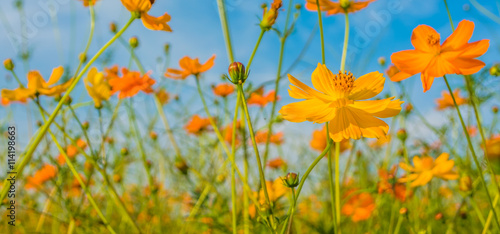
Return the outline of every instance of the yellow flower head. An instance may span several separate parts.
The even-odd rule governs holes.
[[[410,173],[408,176],[401,178],[397,181],[403,183],[411,180],[410,186],[413,187],[421,186],[425,185],[432,180],[433,176],[445,180],[454,180],[458,179],[458,174],[452,170],[454,166],[454,160],[448,160],[450,154],[446,153],[442,153],[435,161],[432,157],[428,156],[423,156],[421,159],[418,155],[413,158],[413,166],[403,163],[399,164],[400,168]]]
[[[378,118],[386,118],[394,116],[400,112],[402,102],[398,99],[393,101],[394,97],[379,100],[359,101],[374,97],[383,90],[385,79],[381,73],[377,72],[373,72],[362,76],[357,79],[350,73],[345,73],[333,74],[325,65],[319,64],[312,74],[312,83],[317,90],[311,88],[290,75],[288,77],[291,83],[289,91],[290,96],[297,99],[306,99],[306,100],[290,104],[283,106],[279,112],[287,121],[296,122],[311,121],[315,123],[322,123],[329,122],[329,132],[330,136],[335,142],[339,142],[345,139],[360,139],[361,137],[376,138],[382,138],[386,137],[389,127],[386,123]]]
[[[84,80],[85,86],[89,95],[93,99],[96,108],[100,108],[102,105],[102,101],[105,101],[109,99],[111,95],[111,88],[109,84],[105,78],[103,72],[98,72],[97,68],[93,67],[88,73],[87,76]]]
[[[166,12],[163,16],[155,17],[148,14],[148,13],[155,1],[156,0],[121,0],[122,4],[131,12],[139,14],[142,21],[145,27],[151,30],[160,30],[165,31],[172,32],[171,27],[166,23],[170,21],[171,17]]]

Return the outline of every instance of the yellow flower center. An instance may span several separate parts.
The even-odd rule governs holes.
[[[335,75],[334,76],[333,81],[335,89],[339,94],[344,97],[348,95],[354,87],[354,83],[355,79],[352,73],[348,72],[342,73],[340,70],[339,73]]]

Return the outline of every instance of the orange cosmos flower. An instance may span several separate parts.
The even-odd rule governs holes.
[[[230,123],[225,127],[223,131],[224,133],[224,138],[227,143],[230,144],[232,143],[233,127],[233,123]],[[241,143],[240,141],[240,137],[237,130],[241,128],[241,120],[239,120],[238,122],[237,120],[236,126],[237,131],[236,134],[235,145],[239,145]]]
[[[76,146],[72,145],[67,146],[66,151],[67,157],[71,159],[73,158],[79,153],[79,149],[85,150],[83,149],[85,149],[87,145],[85,141],[81,139],[78,139],[76,143],[78,144]],[[61,154],[59,154],[57,158],[59,165],[62,165],[67,162],[66,161],[63,155]]]
[[[61,67],[54,68],[50,77],[48,81],[45,81],[39,71],[30,71],[27,76],[28,83],[26,88],[18,88],[14,90],[10,90],[4,89],[1,91],[2,97],[9,101],[16,101],[25,102],[27,98],[34,97],[39,95],[54,96],[58,96],[62,93],[71,85],[72,79],[60,85],[53,85],[58,82],[64,73],[64,69],[60,66]]]
[[[324,151],[326,147],[327,143],[326,130],[326,126],[322,126],[324,127],[320,130],[314,130],[313,133],[312,140],[311,138],[310,144],[311,148],[312,148],[320,152]],[[340,142],[340,154],[351,147],[351,145],[348,139],[345,139]]]
[[[477,127],[473,126],[469,126],[467,127],[467,131],[469,135],[469,136],[473,137],[477,135],[478,131]]]
[[[395,197],[399,200],[403,202],[406,200],[406,196],[407,190],[406,185],[403,183],[399,183],[395,181],[396,169],[396,165],[395,165],[388,171],[380,168],[378,172],[380,180],[377,185],[379,194],[384,193],[390,194],[391,195]],[[412,191],[408,191],[408,196],[412,195]]]
[[[411,181],[410,186],[413,187],[426,185],[434,177],[440,178],[444,180],[454,180],[458,179],[458,174],[452,171],[454,164],[454,160],[448,160],[449,154],[447,153],[442,153],[435,161],[432,157],[428,156],[423,156],[421,159],[418,155],[413,158],[413,166],[400,162],[399,167],[411,174],[399,179],[398,182],[404,183],[407,181]]]
[[[420,73],[424,91],[425,92],[431,88],[434,78],[443,76],[447,74],[457,74],[468,75],[476,73],[485,66],[485,63],[476,59],[487,51],[489,46],[489,40],[482,40],[468,44],[468,42],[472,35],[474,27],[474,23],[467,20],[462,20],[455,31],[440,46],[440,35],[432,28],[426,25],[420,25],[413,30],[411,41],[415,49],[397,52],[392,54],[391,59],[402,73],[390,80],[396,81],[403,80],[413,75]]]
[[[486,140],[486,145],[484,148],[484,145],[482,146],[485,150],[488,158],[491,159],[500,159],[500,134],[493,136],[490,139]]]
[[[286,162],[280,157],[273,159],[269,161],[268,160],[267,166],[273,169],[277,169],[281,167],[286,165]]]
[[[278,101],[280,98],[278,95],[275,101],[275,98],[274,100],[275,92],[274,90],[270,91],[265,95],[263,94],[264,92],[263,88],[260,88],[251,94],[247,101],[247,104],[250,105],[257,105],[263,108],[264,107],[269,103],[276,101]]]
[[[395,116],[400,112],[402,102],[398,99],[393,101],[394,97],[379,100],[359,101],[374,97],[383,90],[385,79],[382,74],[378,72],[374,72],[364,75],[357,79],[350,73],[340,73],[335,75],[322,64],[319,64],[312,75],[312,83],[317,90],[311,88],[290,75],[288,75],[291,85],[289,91],[290,96],[297,99],[306,99],[306,100],[290,104],[283,106],[279,112],[287,121],[296,122],[311,121],[315,123],[321,123],[330,122],[329,127],[329,133],[331,138],[336,142],[340,142],[344,139],[360,139],[361,137],[376,138],[384,138],[387,134],[389,127],[385,122],[377,118],[385,118]]]
[[[280,7],[281,9],[282,4],[282,0],[274,0],[272,4],[271,3],[271,7],[268,11],[267,5],[264,9],[263,18],[260,24],[261,27],[265,30],[269,30],[275,22],[278,16],[278,11]]]
[[[201,73],[206,71],[212,68],[214,64],[215,56],[214,54],[211,58],[206,61],[203,65],[201,64],[200,63],[198,58],[192,59],[190,57],[186,56],[182,58],[179,62],[179,64],[182,70],[176,69],[168,68],[164,75],[169,78],[176,79],[184,79],[191,75],[193,75],[197,76]]]
[[[349,196],[357,191],[351,190],[346,193],[345,197],[350,197],[348,201],[342,206],[341,213],[347,216],[350,216],[352,221],[357,222],[369,219],[371,215],[375,209],[375,203],[373,197],[368,192],[357,193],[351,196]]]
[[[225,97],[226,97],[233,93],[234,91],[234,85],[232,84],[226,83],[222,83],[212,88],[213,91],[216,96]]]
[[[160,30],[165,31],[172,32],[170,26],[166,24],[172,18],[166,13],[162,16],[158,17],[154,17],[148,14],[148,13],[155,1],[156,0],[121,0],[122,4],[131,12],[138,14],[142,21],[145,27],[151,30]]]
[[[443,110],[452,107],[454,107],[454,103],[452,98],[448,91],[442,91],[442,98],[436,99],[437,107],[438,110]],[[467,104],[468,100],[465,98],[460,96],[460,91],[459,89],[455,89],[453,93],[455,100],[457,103],[457,105],[462,105]]]
[[[78,0],[82,2],[84,7],[94,6],[98,0]]]
[[[210,122],[208,118],[201,118],[201,117],[197,115],[193,115],[193,116],[186,126],[185,127],[185,128],[187,132],[192,134],[199,135],[202,131],[207,129],[210,124]]]
[[[44,183],[49,180],[55,177],[57,172],[57,168],[53,165],[45,164],[40,170],[36,171],[34,175],[32,176],[28,176],[27,178],[27,182],[25,186],[26,189],[38,188],[39,187]]]
[[[104,68],[105,79],[109,81],[116,78],[119,78],[119,66],[117,65],[113,65],[112,67],[108,68]]]
[[[108,81],[112,88],[111,92],[113,93],[120,92],[118,96],[121,99],[135,96],[139,91],[143,91],[145,93],[152,93],[153,91],[151,86],[155,84],[155,80],[151,79],[149,76],[149,72],[141,76],[140,72],[134,71],[130,71],[126,68],[122,68],[122,77],[114,78]]]
[[[268,132],[266,131],[257,131],[255,135],[255,139],[257,144],[265,144],[267,140],[268,134]],[[277,144],[275,145],[280,145],[284,142],[283,137],[283,132],[279,132],[270,136],[270,143]]]
[[[368,6],[368,4],[376,0],[359,1],[349,0],[341,0],[338,2],[327,0],[320,0],[318,1],[321,11],[326,11],[326,15],[329,15],[345,13],[353,13],[358,11]],[[316,0],[307,0],[305,6],[306,9],[312,11],[317,11],[318,7],[317,8]]]

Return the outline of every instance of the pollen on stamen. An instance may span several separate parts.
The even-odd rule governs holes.
[[[353,88],[355,79],[351,72],[346,72],[342,73],[340,70],[339,73],[335,75],[334,74],[333,82],[335,89],[340,92],[345,93],[349,93]]]
[[[428,45],[434,46],[433,45],[439,44],[440,39],[439,37],[435,37],[435,35],[434,34],[430,34],[429,36],[428,34],[427,41]]]

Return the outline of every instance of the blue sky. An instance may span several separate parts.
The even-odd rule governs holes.
[[[164,70],[158,67],[158,58],[163,56],[163,47],[165,43],[171,43],[170,67],[178,67],[177,61],[184,56],[199,57],[201,61],[206,61],[213,53],[217,56],[214,68],[205,74],[204,81],[206,85],[220,82],[220,75],[227,71],[228,60],[215,1],[202,0],[164,1],[157,0],[150,12],[151,15],[158,16],[166,12],[173,16],[169,25],[174,29],[172,33],[147,30],[140,21],[136,21],[124,35],[125,40],[132,36],[139,36],[140,44],[137,53],[147,69],[153,71],[153,77],[160,80]],[[394,52],[412,48],[410,40],[412,30],[420,24],[430,25],[440,33],[443,40],[451,33],[449,22],[445,7],[442,1],[400,0],[377,0],[361,11],[350,15],[351,28],[347,68],[357,77],[369,72],[386,70],[378,65],[377,58],[383,56],[390,62],[389,56]],[[26,5],[25,11],[30,27],[30,35],[28,39],[32,53],[29,68],[39,70],[47,77],[53,68],[60,65],[69,65],[74,68],[77,63],[76,55],[84,49],[89,29],[89,12],[78,0],[35,0]],[[302,9],[295,30],[287,41],[283,66],[284,72],[295,60],[313,31],[314,35],[312,43],[299,63],[290,73],[310,85],[310,75],[317,63],[321,61],[321,51],[319,33],[315,28],[317,24],[317,13]],[[260,31],[258,23],[262,13],[260,6],[264,1],[227,0],[228,17],[236,60],[247,63]],[[491,39],[490,49],[481,59],[486,62],[487,66],[499,61],[499,24],[484,16],[466,0],[448,1],[455,25],[462,19],[467,19],[475,22],[476,27],[471,41],[483,39]],[[16,39],[20,37],[20,19],[12,0],[0,7],[2,13],[0,32],[0,59],[15,58],[18,74],[24,74],[23,67],[18,55]],[[271,31],[265,34],[252,66],[250,80],[255,84],[275,80],[279,49],[279,37]],[[129,13],[118,0],[101,0],[96,7],[97,20],[96,25],[96,35],[89,52],[89,56],[94,54],[111,36],[108,29],[109,23],[115,21],[120,26],[128,20]],[[333,71],[338,70],[344,34],[344,16],[333,16],[323,17],[324,22],[326,50],[326,64]],[[418,76],[404,82],[411,87],[413,100],[419,100],[414,104],[422,111],[435,119],[436,124],[446,119],[435,111],[434,99],[440,96],[445,87],[442,79],[437,79],[431,91],[424,94]],[[130,56],[123,46],[117,43],[109,49],[113,52],[113,64],[128,66]],[[285,90],[289,81],[283,80],[280,92],[282,99],[280,106],[292,101]],[[499,1],[484,1],[480,3],[497,15],[499,14]],[[4,116],[11,111],[15,113],[25,110],[15,103],[10,110],[0,106],[0,113]],[[281,11],[276,26],[282,30],[287,11]],[[194,85],[194,80],[186,80],[187,86],[175,92],[181,93],[191,90]],[[13,88],[17,85],[11,79],[0,83],[0,88]],[[461,83],[461,79],[457,77],[451,81],[454,87]],[[2,79],[8,75],[4,69],[0,69]],[[390,81],[387,79],[385,91],[389,91]],[[293,1],[293,4],[304,4],[305,1]],[[55,10],[52,18],[49,14],[50,9]],[[287,9],[288,1],[284,1],[284,9]],[[170,81],[161,81],[168,86]],[[19,119],[25,119],[24,115],[20,115]],[[23,81],[25,75],[20,75]],[[83,84],[78,90],[83,90]]]

